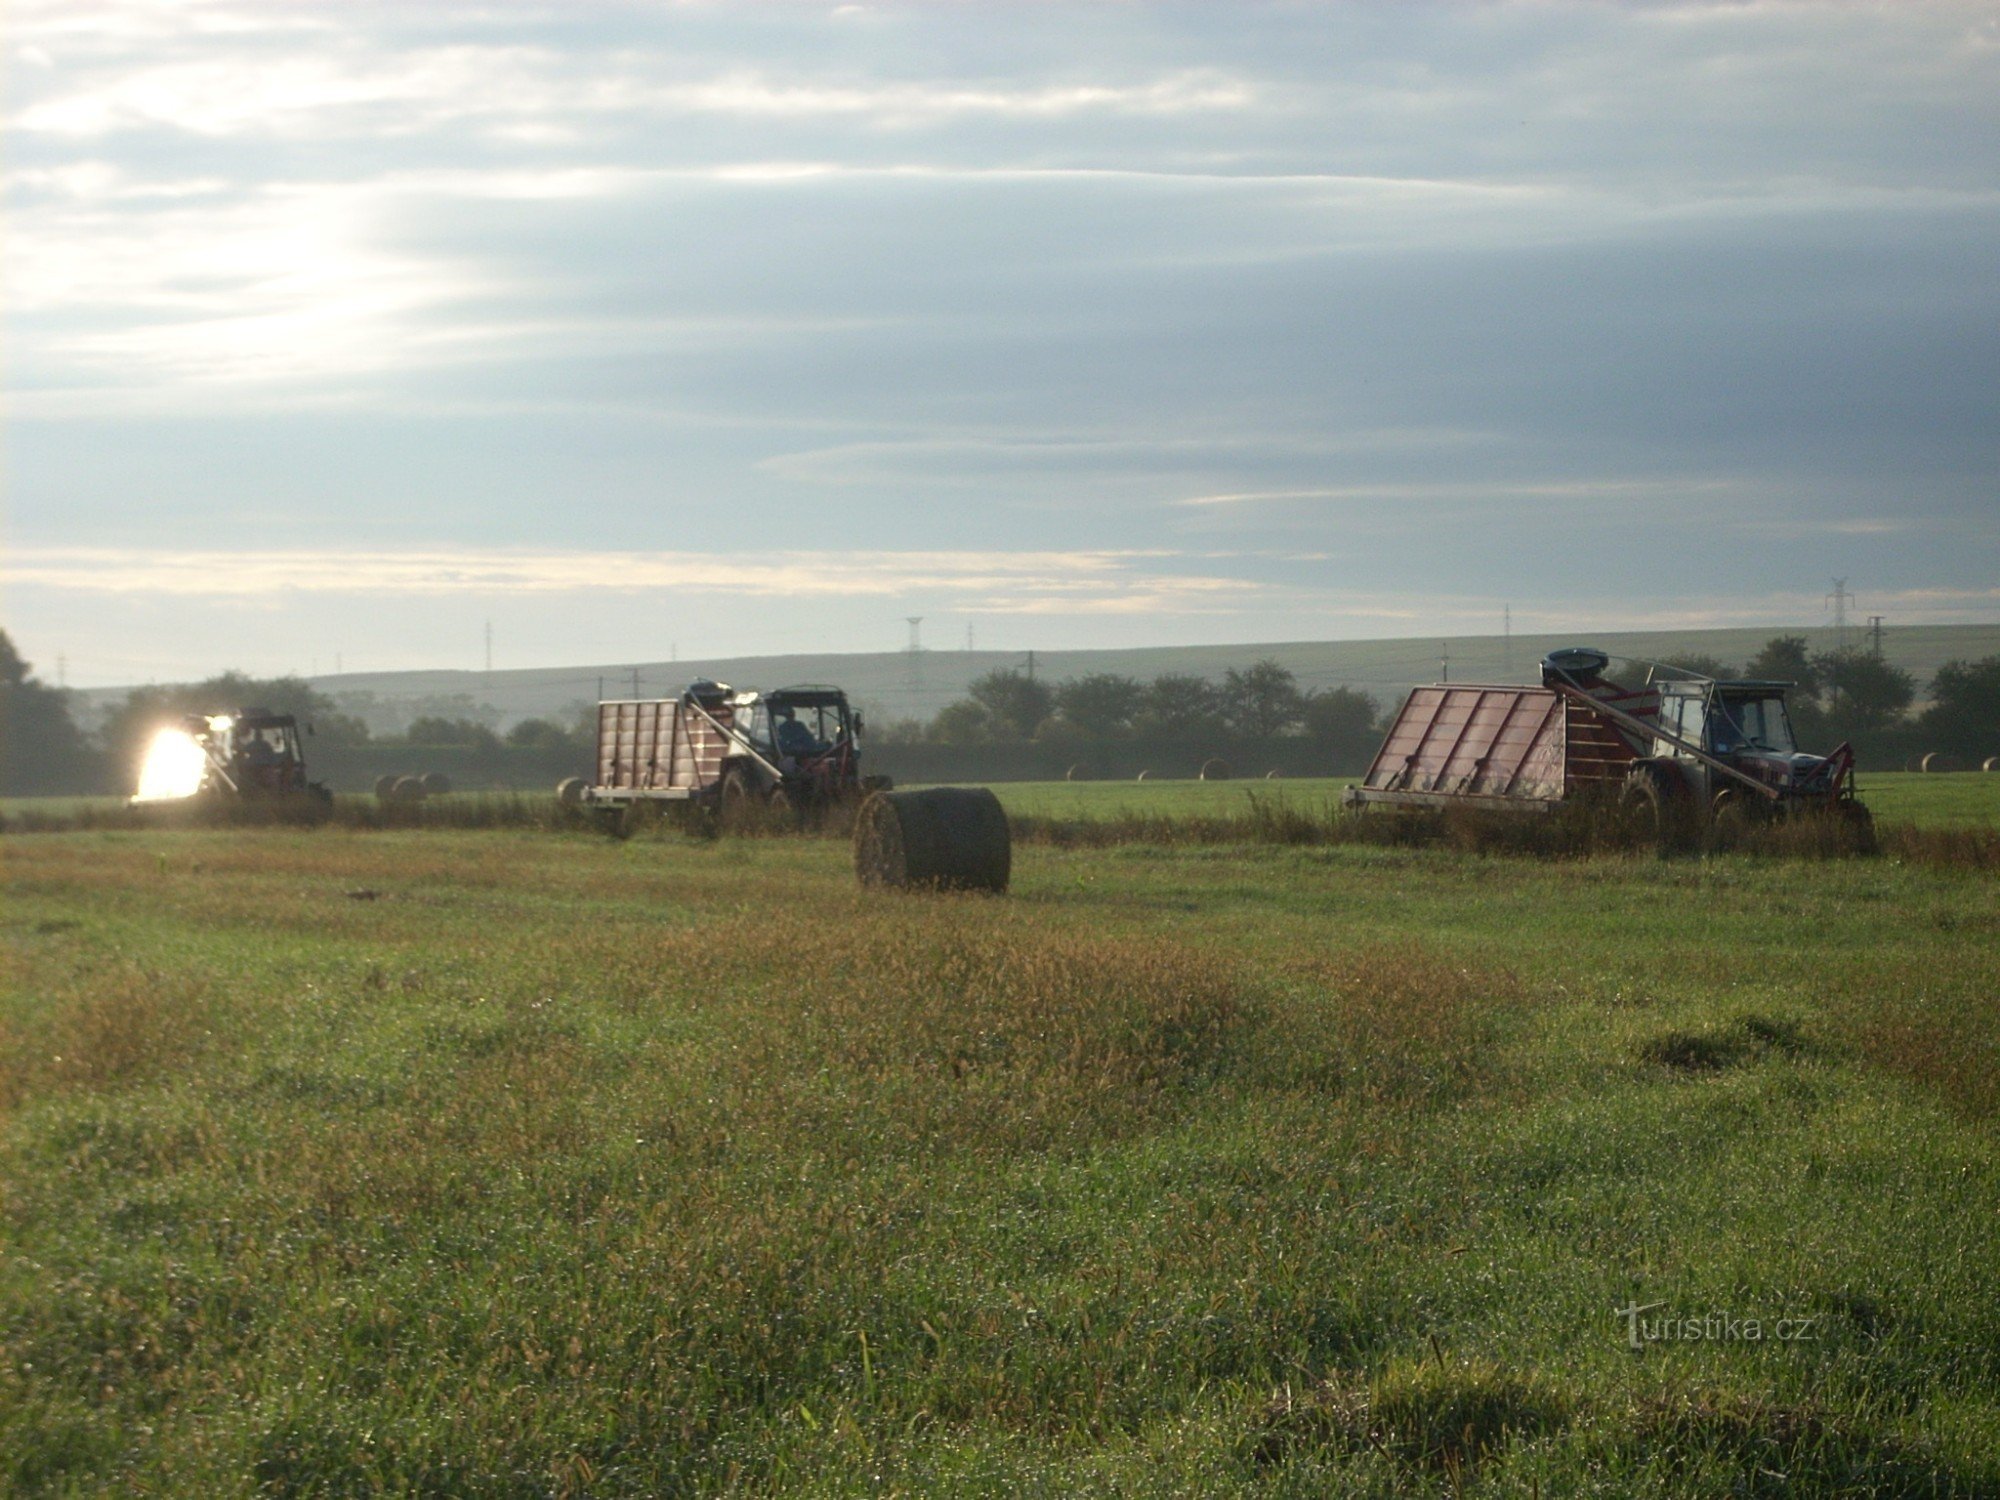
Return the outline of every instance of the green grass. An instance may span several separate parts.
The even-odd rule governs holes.
[[[1177,780],[995,783],[993,789],[1011,814],[1053,819],[1134,816],[1229,816],[1243,813],[1254,799],[1281,802],[1309,811],[1338,806],[1342,792],[1360,777],[1275,780],[1250,779],[1220,782]],[[1861,795],[1879,820],[1925,827],[2000,827],[2000,774],[1974,772],[1934,775],[1900,772],[1863,774]]]
[[[1942,774],[1890,773],[1863,775],[1860,790],[1878,820],[1910,823],[1929,828],[1989,828],[2000,826],[2000,774],[1974,771]]]
[[[22,1493],[351,1494],[965,1493],[2000,1494],[2000,1240],[2000,907],[1992,874],[1896,861],[1626,857],[1538,861],[1364,845],[1021,847],[1008,898],[880,896],[856,890],[838,841],[338,828],[28,834],[7,838],[0,1030],[0,1488]],[[1809,1340],[1627,1344],[1616,1308],[1657,1302],[1682,1320],[1813,1318]]]

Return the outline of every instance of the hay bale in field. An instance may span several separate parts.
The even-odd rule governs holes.
[[[1269,780],[1282,779],[1283,773],[1280,769],[1274,768],[1266,771],[1264,779]]]
[[[1151,777],[1152,773],[1148,770],[1142,769],[1137,775],[1136,780],[1139,782],[1145,782]]]
[[[1231,779],[1231,771],[1227,762],[1219,758],[1210,758],[1202,764],[1198,777],[1203,781],[1219,781]]]
[[[1982,765],[1982,771],[1987,772],[2000,771],[2000,756],[1986,758]]]
[[[451,785],[448,777],[441,772],[432,771],[423,774],[419,779],[426,795],[443,795],[450,793]]]
[[[857,813],[853,845],[856,874],[862,886],[877,887],[1006,891],[1011,873],[1011,835],[1006,815],[994,793],[984,788],[934,788],[921,791],[877,792],[868,796]]]
[[[425,795],[425,791],[421,778],[413,775],[404,775],[396,779],[391,789],[390,801],[401,803],[413,803],[422,801]]]
[[[1940,773],[1956,771],[1960,768],[1956,758],[1943,752],[1931,752],[1923,756],[1920,765],[1920,770],[1927,773]]]
[[[378,800],[387,801],[393,798],[395,785],[398,779],[396,775],[386,773],[377,777],[373,785],[374,794]]]
[[[1089,768],[1082,763],[1071,764],[1065,774],[1065,781],[1083,781],[1092,779],[1092,774]]]
[[[566,807],[579,807],[583,802],[587,783],[584,778],[573,776],[559,782],[555,793],[560,804]]]

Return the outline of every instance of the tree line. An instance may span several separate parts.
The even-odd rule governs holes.
[[[1227,670],[1219,682],[1195,674],[1169,673],[1145,680],[1108,672],[1051,682],[1006,669],[986,673],[969,684],[967,696],[946,706],[928,723],[902,723],[886,737],[892,742],[974,745],[1013,742],[1102,742],[1139,739],[1169,742],[1260,740],[1303,735],[1349,751],[1379,737],[1381,706],[1369,694],[1346,686],[1316,691],[1301,690],[1292,671],[1266,658],[1244,668]]]
[[[587,764],[594,751],[594,707],[580,704],[570,716],[528,718],[501,732],[489,721],[495,712],[466,698],[432,704],[398,736],[373,736],[365,719],[298,677],[258,678],[231,671],[198,683],[135,688],[88,734],[74,722],[67,694],[42,682],[0,629],[0,794],[20,796],[129,789],[152,731],[185,715],[253,705],[295,715],[316,730],[307,755],[337,761],[404,750],[413,759],[431,750],[492,773]],[[1008,670],[989,671],[929,721],[878,725],[877,744],[952,747],[1034,745],[1051,751],[1146,744],[1199,747],[1251,742],[1310,745],[1315,757],[1333,765],[1366,761],[1385,731],[1383,704],[1352,686],[1303,691],[1290,670],[1267,658],[1214,679],[1171,672],[1145,680],[1108,672],[1051,681]],[[1976,759],[2000,753],[2000,656],[1945,662],[1920,693],[1917,677],[1865,649],[1812,651],[1803,636],[1777,636],[1739,667],[1700,654],[1679,657],[1670,664],[1718,679],[1749,678],[1791,682],[1790,710],[1802,748],[1824,751],[1843,739],[1915,736],[1924,748]]]
[[[1883,731],[1914,730],[1927,748],[1980,759],[2000,752],[2000,655],[1975,661],[1951,660],[1942,665],[1930,680],[1920,709],[1917,677],[1870,650],[1852,647],[1814,652],[1802,636],[1779,636],[1771,640],[1739,668],[1702,654],[1677,657],[1667,664],[1722,680],[1743,678],[1793,683],[1786,702],[1802,749],[1824,750],[1839,742]]]
[[[339,761],[360,750],[405,751],[414,763],[427,751],[453,751],[458,761],[585,763],[594,749],[594,710],[567,723],[544,717],[522,720],[501,734],[484,720],[490,711],[468,699],[435,705],[444,710],[415,717],[401,736],[374,736],[365,720],[299,677],[258,678],[231,670],[196,683],[135,687],[89,732],[77,725],[66,693],[39,681],[4,630],[0,630],[0,795],[55,795],[130,790],[151,737],[163,725],[178,724],[184,717],[252,706],[291,715],[314,730],[307,747],[307,760]]]

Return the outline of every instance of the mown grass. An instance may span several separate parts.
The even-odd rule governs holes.
[[[0,1042],[5,1258],[0,1284],[0,1485],[22,1493],[976,1493],[2000,1494],[2000,1313],[1995,1312],[2000,933],[1991,874],[1903,861],[1617,855],[1547,862],[1387,845],[1142,843],[1022,849],[1009,898],[862,894],[832,839],[569,838],[529,829],[94,831],[8,838]],[[1627,1345],[1615,1308],[1657,1302],[1684,1316],[1814,1317],[1811,1340]]]

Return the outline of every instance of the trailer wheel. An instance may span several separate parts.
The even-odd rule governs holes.
[[[658,804],[651,799],[636,798],[624,805],[619,814],[618,837],[625,839],[655,830],[661,822],[661,812]]]

